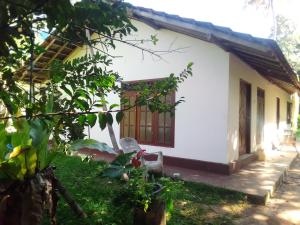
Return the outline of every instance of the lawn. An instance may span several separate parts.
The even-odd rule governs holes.
[[[60,199],[57,214],[57,218],[58,224],[67,225],[122,225],[127,225],[132,224],[132,211],[130,206],[126,207],[122,207],[114,205],[112,200],[114,196],[121,188],[116,181],[112,181],[98,175],[105,163],[92,161],[90,162],[83,161],[77,157],[58,155],[53,163],[57,167],[56,171],[56,175],[88,215],[88,219],[78,219],[73,213],[63,199]],[[221,189],[199,184],[185,182],[180,195],[175,200],[175,205],[173,213],[167,225],[191,225],[202,224],[225,225],[233,224],[233,220],[238,217],[245,208],[248,207],[244,196],[240,194]],[[45,219],[44,225],[49,224]]]

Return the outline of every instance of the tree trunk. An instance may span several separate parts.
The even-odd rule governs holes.
[[[113,129],[112,125],[108,124],[107,125],[107,129],[108,127],[109,134],[111,141],[112,144],[115,152],[119,153],[119,149],[120,150],[116,139],[114,130]],[[90,31],[87,28],[86,30],[86,36],[89,41],[91,41]],[[92,56],[94,56],[94,51],[91,45],[89,45],[90,51]],[[103,110],[106,111],[107,111],[107,106],[104,102],[106,101],[103,101]],[[105,100],[103,96],[101,99],[101,100]]]
[[[82,218],[86,218],[87,216],[83,210],[81,208],[70,195],[57,178],[54,177],[55,186],[60,194],[65,200],[70,207],[74,212],[77,215]]]

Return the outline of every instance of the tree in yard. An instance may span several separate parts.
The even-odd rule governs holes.
[[[246,5],[252,5],[257,7],[261,7],[268,11],[271,11],[273,19],[273,26],[271,31],[270,38],[276,40],[285,56],[292,67],[299,75],[300,69],[300,36],[299,31],[296,30],[296,26],[289,19],[282,15],[278,14],[276,15],[274,7],[274,0],[246,0]]]
[[[122,78],[118,73],[109,69],[114,59],[108,52],[100,49],[115,48],[115,42],[119,41],[138,48],[155,56],[160,57],[156,52],[149,49],[144,49],[136,43],[127,43],[123,37],[137,30],[129,20],[127,13],[127,5],[121,1],[91,0],[83,0],[74,4],[67,0],[2,0],[0,4],[0,99],[7,110],[0,122],[0,131],[1,135],[0,146],[0,224],[21,225],[32,225],[39,224],[41,220],[44,206],[49,210],[52,224],[55,224],[55,208],[57,201],[55,189],[59,189],[61,193],[77,213],[84,215],[75,203],[69,197],[54,175],[50,164],[53,154],[48,151],[48,143],[51,133],[55,137],[59,137],[65,130],[61,125],[73,123],[80,127],[96,125],[98,119],[99,126],[104,129],[115,121],[120,122],[123,116],[123,111],[135,106],[147,105],[151,111],[168,112],[173,112],[182,99],[172,104],[163,103],[162,97],[175,90],[186,78],[192,74],[191,69],[192,64],[188,64],[181,74],[177,75],[171,74],[165,79],[150,85],[145,83],[133,87],[140,94],[132,106],[123,95],[123,91],[120,85]],[[46,70],[48,74],[49,80],[37,89],[33,89],[34,56],[46,50],[35,44],[35,32],[46,31],[62,41],[72,43],[78,46],[86,45],[95,51],[95,54],[88,54],[68,62],[54,61]],[[105,100],[107,95],[112,92],[118,94],[126,107],[121,109],[118,103],[109,103]],[[21,68],[25,68],[24,72],[29,74],[29,84],[22,84],[14,74]],[[87,32],[96,34],[102,38],[90,39]]]
[[[276,20],[277,22],[277,31],[276,29],[277,42],[279,45],[285,56],[292,67],[299,75],[300,73],[300,34],[298,30],[297,32],[296,26],[290,20],[283,16],[282,15],[278,15]],[[271,34],[273,37],[274,30],[272,30],[272,34]]]

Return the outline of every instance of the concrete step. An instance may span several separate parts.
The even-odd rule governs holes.
[[[165,171],[170,177],[175,173],[180,174],[180,178],[187,181],[197,182],[206,184],[246,194],[250,202],[258,204],[264,205],[273,194],[276,189],[280,186],[289,169],[299,154],[294,150],[292,151],[273,151],[267,153],[267,160],[263,162],[259,161],[256,161],[248,165],[232,175],[223,175],[200,171],[190,170],[177,167],[166,167]]]

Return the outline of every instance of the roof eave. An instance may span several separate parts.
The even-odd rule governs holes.
[[[271,80],[269,72],[271,71],[267,62],[272,61],[277,65],[281,75],[280,75],[283,82],[290,82],[294,87],[294,91],[300,91],[300,86],[296,74],[290,66],[276,42],[274,40],[254,37],[250,35],[241,33],[235,32],[228,28],[216,26],[210,23],[201,22],[190,19],[182,18],[175,15],[170,15],[162,12],[158,12],[153,10],[140,7],[132,7],[130,11],[131,18],[141,21],[151,26],[156,29],[160,29],[162,28],[167,29],[209,42],[217,45],[223,49],[236,55],[258,72],[256,67],[251,63],[237,53],[233,48],[242,48],[245,54],[251,52],[252,57],[261,57],[263,58],[262,62],[266,64],[266,70],[268,74],[261,74],[267,78],[265,79]],[[287,92],[287,88],[283,85],[279,86]],[[278,80],[278,74],[273,76]],[[278,84],[277,80],[272,82]],[[258,71],[262,73],[262,70]]]

